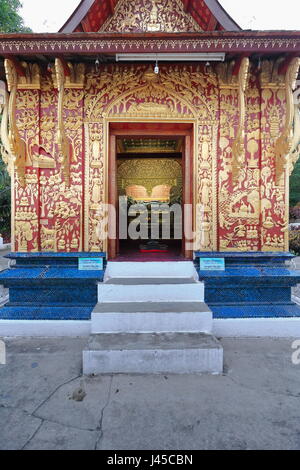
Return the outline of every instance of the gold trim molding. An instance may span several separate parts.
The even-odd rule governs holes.
[[[238,76],[238,103],[239,121],[237,133],[234,141],[232,147],[232,174],[233,182],[236,183],[238,179],[239,175],[241,169],[245,163],[245,128],[246,108],[245,95],[247,84],[249,77],[249,71],[250,63],[249,58],[243,58],[240,65]]]
[[[18,84],[18,74],[15,62],[6,58],[4,64],[8,86],[10,93],[8,107],[8,124],[9,122],[8,140],[10,151],[13,158],[13,163],[15,166],[19,181],[21,186],[25,186],[25,170],[27,154],[25,141],[21,137],[17,126],[16,117],[16,104]]]
[[[292,149],[293,139],[293,130],[292,128],[295,115],[295,111],[293,99],[293,91],[295,87],[300,65],[300,58],[295,58],[291,60],[285,75],[285,85],[286,107],[286,112],[285,121],[282,133],[277,140],[274,146],[276,162],[276,185],[285,184],[282,180],[285,170],[289,161],[289,156]]]

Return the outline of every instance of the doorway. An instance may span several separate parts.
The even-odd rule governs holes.
[[[192,205],[193,191],[193,124],[189,123],[180,124],[162,123],[129,123],[111,122],[109,128],[108,198],[110,203],[116,210],[116,216],[109,218],[109,226],[115,225],[110,232],[115,234],[108,239],[108,255],[110,260],[115,259],[122,261],[160,261],[192,259],[192,251],[186,247],[185,241],[184,218],[184,205]]]

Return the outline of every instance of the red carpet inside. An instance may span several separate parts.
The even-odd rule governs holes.
[[[140,245],[146,243],[140,240],[134,241],[129,241],[120,241],[120,252],[118,257],[113,261],[135,261],[145,262],[172,261],[186,261],[182,254],[182,244],[181,240],[162,241],[169,247],[166,251],[156,252],[158,251],[152,251],[140,250]]]

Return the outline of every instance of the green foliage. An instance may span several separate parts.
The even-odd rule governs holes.
[[[292,207],[298,205],[296,204],[300,202],[300,158],[296,163],[293,171],[290,177],[290,206]]]
[[[289,233],[289,246],[290,250],[289,251],[298,256],[300,255],[300,230],[298,229],[291,229]]]
[[[19,0],[0,0],[0,32],[9,33],[21,32],[26,33],[32,32],[30,28],[26,27],[22,18],[18,12],[22,5]]]
[[[177,204],[181,205],[182,203],[182,188],[181,188],[177,186],[172,186],[170,192],[170,205]]]
[[[4,164],[0,158],[0,232],[5,238],[9,239],[10,235],[10,217],[11,207],[10,202],[11,204],[10,187],[10,178],[7,172]]]
[[[5,33],[15,33],[19,32],[26,33],[32,32],[31,29],[26,27],[22,18],[19,14],[19,10],[23,4],[18,0],[0,0],[0,32]],[[11,197],[10,192],[10,179],[0,154],[0,232],[6,240],[10,238]]]

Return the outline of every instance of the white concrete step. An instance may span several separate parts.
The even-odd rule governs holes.
[[[200,332],[210,334],[212,331],[212,311],[203,303],[198,307],[198,311],[191,311],[185,310],[178,312],[165,312],[157,311],[135,312],[122,312],[118,311],[106,312],[100,312],[95,309],[92,314],[91,330],[91,334],[104,333],[153,333],[174,332],[178,333],[183,332]]]
[[[193,283],[197,282],[199,278],[193,263],[189,261],[185,261],[181,262],[108,262],[103,283],[114,284],[121,284],[125,285],[136,284],[180,284]]]
[[[125,285],[103,284],[101,282],[98,286],[98,303],[128,302],[143,303],[159,302],[163,303],[180,302],[204,302],[204,284],[198,281],[192,284],[165,284],[143,285]]]
[[[223,370],[223,348],[216,338],[210,335],[195,333],[172,333],[168,334],[124,334],[112,335],[106,334],[92,335],[86,348],[83,353],[83,374],[139,373],[148,374],[173,373],[180,374],[205,373],[220,374]]]

